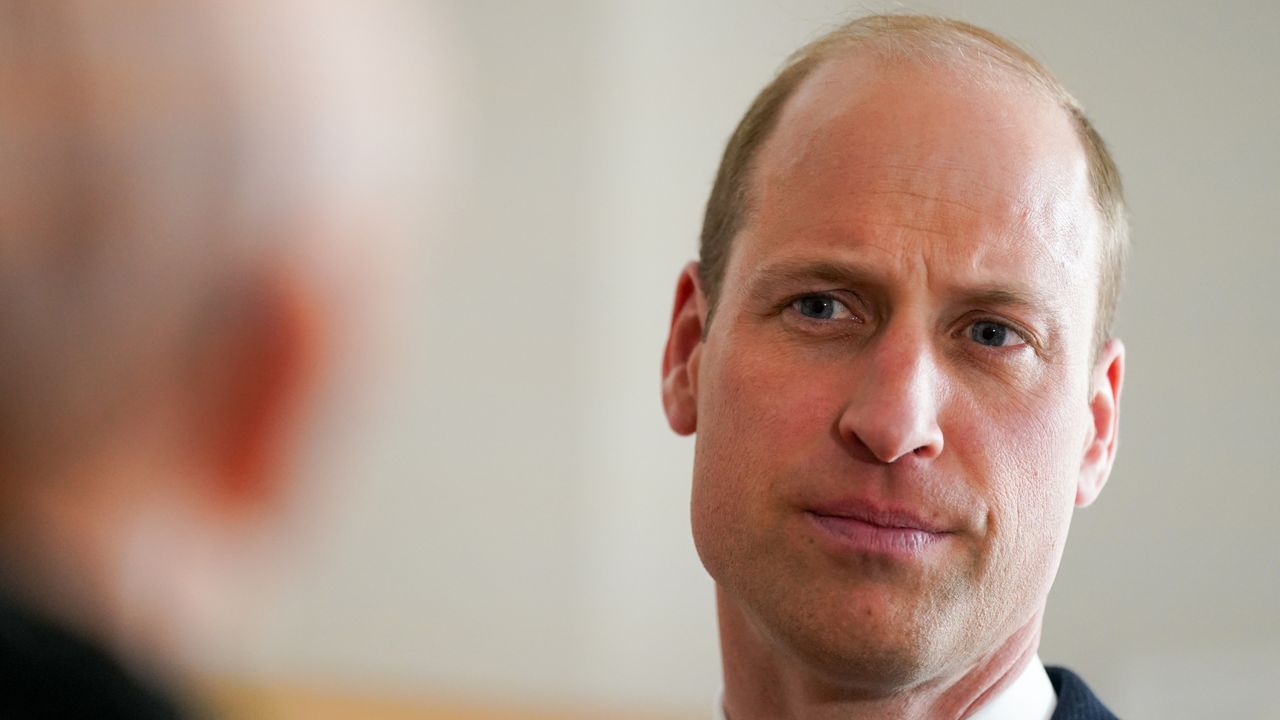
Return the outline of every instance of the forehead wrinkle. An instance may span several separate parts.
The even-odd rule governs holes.
[[[919,231],[944,236],[954,235],[954,229],[978,225],[994,234],[1007,233],[1010,228],[1031,229],[1033,220],[1064,215],[1050,208],[1059,197],[1014,192],[993,182],[991,173],[1010,174],[1003,167],[971,168],[946,158],[932,158],[933,162],[887,162],[880,157],[865,158],[866,147],[850,147],[825,132],[804,142],[805,150],[764,169],[749,222],[759,221],[764,208],[772,210],[773,220],[818,225],[837,225],[850,222]],[[815,198],[832,191],[833,175],[839,178],[837,194],[815,209]],[[867,221],[868,217],[894,216],[889,222]],[[904,144],[906,153],[913,149]],[[975,195],[974,188],[984,191]],[[1050,223],[1038,222],[1044,228]]]
[[[1028,203],[1022,198],[1009,198],[1022,209],[1007,216],[999,213],[982,212],[961,201],[941,200],[939,204],[960,210],[962,217],[925,217],[931,213],[875,213],[863,211],[870,204],[884,210],[883,199],[897,193],[886,191],[866,193],[851,189],[846,195],[851,202],[830,204],[827,209],[814,212],[769,212],[765,227],[757,226],[767,236],[786,245],[796,244],[827,256],[834,252],[865,257],[864,268],[875,264],[872,256],[880,256],[893,269],[879,274],[890,276],[922,273],[927,285],[951,277],[1016,277],[1028,268],[1051,270],[1075,278],[1079,273],[1072,272],[1081,260],[1081,246],[1044,219],[1055,212],[1040,202]],[[1017,250],[1024,254],[1015,267],[1000,267]],[[1049,277],[1027,278],[1028,282],[1046,281]],[[859,273],[865,281],[869,270]],[[912,195],[932,198],[924,192]]]

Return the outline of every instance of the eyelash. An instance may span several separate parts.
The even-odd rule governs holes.
[[[843,299],[834,292],[812,292],[795,296],[787,300],[782,309],[794,311],[804,319],[819,322],[828,322],[833,319],[817,318],[804,315],[798,307],[803,301],[814,299],[825,300],[840,305],[853,317],[846,319],[858,322],[863,322],[863,318],[855,311],[854,306],[858,304],[847,299]]]
[[[975,326],[981,324],[990,324],[1000,326],[1018,338],[1021,342],[1011,346],[992,346],[973,341],[972,344],[991,351],[1011,351],[1023,346],[1035,350],[1037,346],[1033,336],[1019,325],[1002,318],[990,316],[977,316],[966,321],[955,334],[963,337]],[[804,293],[790,297],[779,309],[783,312],[794,312],[802,321],[816,323],[831,323],[833,319],[814,318],[802,314],[797,306],[801,302],[807,299],[824,299],[840,304],[854,316],[852,320],[860,324],[865,322],[854,309],[854,303],[842,298],[834,291]]]

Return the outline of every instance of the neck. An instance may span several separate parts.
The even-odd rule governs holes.
[[[756,720],[788,718],[857,720],[888,717],[925,720],[956,720],[970,716],[1012,683],[1037,654],[1043,615],[1042,607],[1001,644],[974,658],[957,672],[920,681],[901,689],[882,693],[852,692],[846,688],[861,686],[856,677],[847,684],[835,685],[826,677],[803,665],[794,655],[783,652],[760,635],[733,600],[719,589],[717,596],[725,684],[724,705],[728,720]]]

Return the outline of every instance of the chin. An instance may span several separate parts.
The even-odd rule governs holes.
[[[913,687],[936,673],[938,661],[932,657],[927,644],[914,637],[906,637],[896,634],[887,636],[869,628],[860,633],[851,632],[841,637],[834,637],[830,634],[798,633],[792,639],[795,651],[805,659],[807,666],[833,684],[855,690],[880,694],[891,694]]]
[[[816,593],[804,598],[792,596],[751,611],[757,629],[779,649],[796,659],[824,684],[866,697],[888,696],[914,687],[945,672],[963,651],[952,623],[945,623],[946,612],[928,603],[896,602],[893,596],[868,593],[851,594],[847,591],[828,594]]]

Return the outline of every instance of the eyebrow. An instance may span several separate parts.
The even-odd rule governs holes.
[[[876,278],[876,274],[855,264],[839,263],[827,261],[808,261],[784,260],[767,266],[753,273],[748,279],[747,286],[750,293],[754,295],[771,295],[782,287],[797,283],[819,281],[841,286],[867,287],[880,287],[885,284]]]
[[[1004,287],[979,287],[960,291],[957,296],[967,304],[986,306],[1010,307],[1030,311],[1047,311],[1050,306],[1048,299],[1044,294],[1032,289],[1024,289]]]

